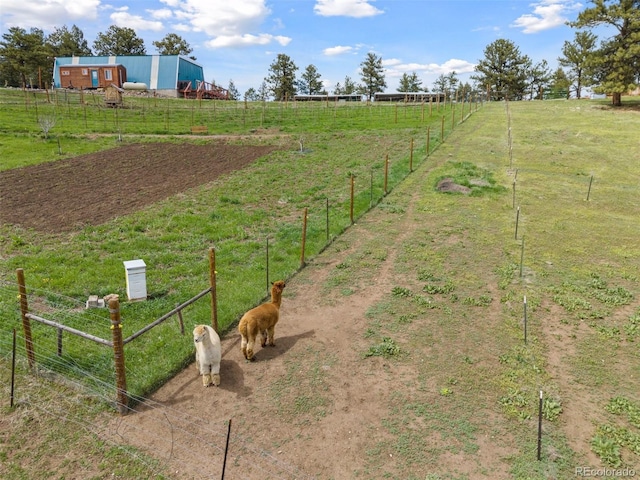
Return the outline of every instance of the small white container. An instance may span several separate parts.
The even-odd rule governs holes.
[[[146,281],[146,265],[144,261],[140,259],[123,262],[125,267],[126,275],[126,284],[127,294],[129,301],[137,301],[146,300],[147,296]]]

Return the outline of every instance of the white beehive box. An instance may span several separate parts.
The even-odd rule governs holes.
[[[137,259],[138,260],[123,261],[125,267],[126,275],[126,286],[128,299],[131,301],[146,300],[147,296],[146,281],[146,265],[143,260]]]

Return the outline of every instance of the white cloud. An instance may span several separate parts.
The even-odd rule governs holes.
[[[370,3],[376,0],[317,0],[314,10],[315,13],[321,16],[343,16],[359,18],[378,15],[384,13],[382,10],[378,9]]]
[[[265,0],[187,0],[179,3],[175,13],[176,17],[188,21],[196,31],[202,31],[213,37],[222,36],[233,36],[251,33],[256,31],[271,12],[265,4]]]
[[[162,31],[164,27],[161,21],[153,21],[147,20],[138,15],[132,15],[125,11],[118,11],[111,14],[110,18],[116,26],[130,28],[134,30],[139,30]]]
[[[350,46],[334,46],[336,47],[331,47],[323,49],[323,54],[326,56],[335,56],[349,53],[354,51],[354,48]]]
[[[564,25],[568,19],[566,14],[572,11],[578,10],[582,8],[582,4],[571,0],[540,0],[542,1],[531,4],[533,8],[533,13],[523,15],[516,19],[510,26],[513,28],[521,28],[524,33],[536,33]]]
[[[391,59],[382,61],[386,73],[391,77],[396,78],[400,77],[405,73],[411,73],[415,72],[422,75],[434,75],[447,74],[453,72],[457,74],[465,74],[474,72],[475,64],[465,60],[455,59],[451,59],[441,64],[432,63],[428,64],[412,63],[404,63],[400,60],[396,59]]]
[[[167,8],[162,8],[164,9],[151,10],[147,10],[147,11],[152,17],[157,19],[164,20],[169,19],[173,17],[173,14],[171,10]]]
[[[218,36],[206,43],[206,45],[212,48],[235,47],[240,47],[262,45],[268,45],[275,42],[283,46],[289,45],[291,38],[282,36],[275,36],[267,34],[251,35],[253,34],[245,34],[243,35],[238,35]]]
[[[93,20],[97,19],[98,8],[101,0],[84,0],[75,2],[66,0],[31,1],[23,0],[1,0],[1,5],[3,25],[9,27],[18,27],[27,29],[34,28],[39,28],[43,30],[52,30],[63,25],[72,24],[77,20]]]

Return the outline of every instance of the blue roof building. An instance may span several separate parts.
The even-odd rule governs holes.
[[[125,89],[142,90],[151,90],[159,95],[175,97],[181,96],[185,91],[195,91],[205,85],[203,67],[189,58],[179,55],[155,55],[127,56],[106,56],[55,57],[53,82],[54,88],[104,88],[112,84]]]

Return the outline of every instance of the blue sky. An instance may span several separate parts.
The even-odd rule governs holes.
[[[5,34],[12,25],[28,29],[36,26],[49,35],[56,27],[78,25],[91,47],[98,33],[104,32],[112,25],[131,28],[144,40],[148,55],[157,53],[152,41],[161,39],[168,33],[176,33],[185,39],[193,49],[192,54],[204,68],[205,79],[227,88],[231,79],[241,95],[250,87],[258,89],[278,54],[287,54],[299,69],[299,76],[309,64],[315,65],[329,93],[338,81],[342,85],[346,76],[360,83],[359,68],[369,51],[383,59],[388,92],[396,91],[401,74],[415,72],[430,91],[437,76],[454,71],[462,81],[467,81],[477,62],[483,58],[486,46],[500,38],[511,40],[536,63],[545,59],[554,70],[564,41],[572,41],[576,31],[565,24],[589,6],[574,0],[198,0],[145,0],[131,1],[110,0],[0,0],[0,30]]]

